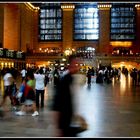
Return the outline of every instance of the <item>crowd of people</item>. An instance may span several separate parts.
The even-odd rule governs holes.
[[[132,78],[132,84],[135,86],[140,85],[140,70],[139,70],[135,68],[130,71],[130,75]]]
[[[21,110],[15,110],[15,115],[21,116],[26,114],[29,108],[27,107],[29,106],[33,109],[32,117],[39,116],[39,112],[40,108],[44,108],[44,99],[45,87],[46,87],[48,83],[53,83],[52,84],[54,88],[54,93],[53,102],[51,108],[52,112],[52,116],[54,119],[56,128],[55,131],[55,135],[65,137],[76,136],[77,130],[77,128],[71,127],[70,123],[71,123],[73,116],[73,104],[71,92],[71,85],[73,84],[73,80],[74,80],[72,75],[78,72],[79,68],[79,67],[75,65],[78,62],[73,55],[72,57],[69,57],[69,63],[70,65],[65,68],[62,74],[62,71],[57,67],[56,66],[54,70],[47,68],[42,67],[40,68],[24,68],[19,72],[13,73],[18,75],[17,76],[13,76],[12,69],[14,68],[5,68],[2,75],[4,83],[4,92],[2,100],[0,104],[0,110],[5,110],[4,108],[6,104],[6,100],[8,96],[10,99],[12,107],[16,107],[16,102],[18,102],[19,108]],[[21,83],[19,89],[16,89],[14,93],[12,95],[13,89],[13,84],[15,88],[16,87],[15,83],[17,79],[15,78],[19,78],[19,74],[21,78]],[[15,102],[13,105],[13,101],[15,97],[16,98]],[[40,102],[40,98],[41,96],[41,100]]]
[[[13,68],[4,68],[1,72],[1,77],[3,74],[4,88],[4,93],[2,103],[1,101],[0,106],[3,106],[6,101],[7,96],[9,96],[11,101],[11,103],[14,107],[15,108],[16,101],[15,96],[15,94],[20,93],[24,93],[24,98],[22,94],[20,101],[22,103],[25,102],[25,104],[33,104],[34,108],[34,113],[38,115],[37,109],[41,106],[42,109],[44,106],[44,99],[45,87],[46,87],[48,83],[53,83],[55,90],[64,75],[67,74],[68,68],[66,66],[64,70],[60,70],[57,66],[53,69],[43,67],[39,68],[40,67],[32,68],[25,68],[25,67],[20,71],[19,71]],[[88,85],[91,85],[93,76],[96,80],[96,83],[111,83],[113,78],[116,80],[120,80],[121,73],[123,73],[127,77],[129,72],[132,79],[132,84],[135,85],[140,85],[140,71],[135,68],[130,71],[128,71],[126,67],[121,70],[121,68],[113,68],[109,66],[107,67],[101,67],[98,69],[93,68],[95,67],[89,68],[88,66],[88,69],[86,73],[87,80],[86,80]],[[19,89],[16,89],[16,79],[20,77],[19,76],[21,77],[21,85]],[[25,114],[25,111],[23,111],[25,107],[23,107],[22,111],[18,112],[17,115],[21,115]],[[25,100],[25,96],[30,95],[32,96],[30,97],[26,97],[27,98],[31,98],[31,100],[27,100],[26,103]],[[39,103],[40,101],[40,97],[41,99],[41,103]]]
[[[113,68],[109,66],[107,67],[103,66],[98,69],[94,69],[92,66],[92,68],[88,68],[87,75],[87,84],[90,85],[91,85],[91,81],[92,77],[94,77],[96,74],[96,83],[108,83],[108,84],[112,82],[112,78],[114,78],[118,80],[120,79],[121,71],[121,69],[119,68]]]
[[[123,67],[122,69],[120,68],[113,68],[110,66],[107,67],[103,66],[98,69],[94,69],[92,66],[92,68],[88,68],[87,75],[87,84],[90,85],[91,85],[92,82],[91,82],[92,77],[96,75],[96,83],[112,83],[113,77],[114,79],[119,81],[121,76],[121,73],[125,75],[127,77],[129,73],[130,75],[130,76],[132,79],[132,85],[137,86],[135,85],[140,85],[140,70],[139,70],[135,68],[134,68],[130,70],[126,69],[128,68]]]
[[[53,123],[55,126],[56,136],[64,136],[68,137],[72,136],[76,136],[77,133],[76,128],[74,128],[70,126],[74,112],[73,111],[73,99],[71,95],[72,93],[71,87],[73,84],[74,79],[73,78],[73,74],[77,73],[80,70],[78,65],[76,65],[78,62],[78,58],[77,60],[74,56],[70,56],[72,57],[69,57],[69,63],[70,65],[66,67],[63,71],[58,68],[60,67],[56,67],[53,69],[51,69],[47,67],[25,68],[25,67],[20,71],[15,70],[17,69],[9,68],[4,68],[1,75],[3,77],[4,85],[4,92],[2,100],[0,103],[0,109],[4,111],[6,100],[6,98],[9,97],[11,102],[12,107],[15,109],[15,115],[20,115],[18,116],[25,115],[28,111],[28,106],[31,106],[33,111],[32,115],[33,117],[38,116],[39,116],[39,112],[40,108],[44,108],[44,104],[45,88],[49,83],[53,83],[54,93],[53,102],[51,107],[52,113],[52,117],[54,121]],[[107,67],[100,67],[99,69],[95,69],[94,67],[88,69],[86,73],[87,84],[91,86],[92,77],[96,77],[96,83],[111,83],[113,78],[117,79],[115,80],[120,80],[121,73],[123,73],[127,77],[129,72],[128,72],[127,68],[113,68],[109,66]],[[130,71],[130,76],[132,77],[132,81],[134,85],[140,84],[140,71],[135,68]],[[16,81],[19,76],[21,77],[21,83],[19,89],[16,86]],[[17,110],[17,106],[20,106],[20,110]]]

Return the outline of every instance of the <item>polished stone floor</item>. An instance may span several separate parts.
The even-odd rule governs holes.
[[[124,75],[121,75],[120,81],[115,80],[110,84],[99,84],[95,83],[95,79],[92,80],[91,88],[84,84],[76,88],[79,90],[75,90],[75,106],[76,112],[84,117],[87,122],[88,126],[88,130],[81,133],[79,133],[78,137],[90,138],[107,137],[140,137],[140,86],[133,86],[131,83],[131,77],[126,78]],[[46,87],[45,98],[45,108],[39,111],[40,115],[36,117],[32,117],[30,112],[25,116],[16,116],[14,112],[9,109],[4,115],[3,117],[0,117],[0,137],[53,137],[53,126],[51,123],[51,119],[50,112],[49,108],[52,100],[53,94],[52,85],[51,83]],[[7,102],[7,104],[10,109],[10,105]],[[21,82],[17,82],[18,84]],[[1,90],[2,92],[2,87]]]

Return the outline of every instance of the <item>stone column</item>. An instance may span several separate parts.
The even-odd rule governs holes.
[[[3,39],[4,25],[4,5],[2,4],[0,4],[0,48],[3,47]]]
[[[74,5],[70,4],[63,4],[61,8],[62,8],[63,12],[63,26],[62,24],[63,30],[62,29],[63,35],[62,33],[63,37],[62,35],[63,40],[63,49],[62,47],[63,51],[64,51],[69,48],[71,49],[72,48],[73,38],[73,13]]]
[[[139,46],[140,42],[140,4],[136,4],[135,7],[136,5],[136,40],[134,41],[135,43],[133,49],[134,51],[135,49],[135,51],[140,53],[140,44]]]
[[[102,6],[104,7],[100,6],[99,7],[99,40],[98,53],[101,54],[106,54],[111,53],[110,42],[110,7],[109,7],[106,5]]]

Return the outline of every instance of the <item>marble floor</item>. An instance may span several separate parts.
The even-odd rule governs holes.
[[[117,137],[140,137],[140,86],[133,86],[131,82],[131,77],[126,78],[124,75],[121,75],[120,81],[115,80],[110,84],[102,83],[104,84],[96,84],[94,77],[92,81],[91,87],[89,87],[84,83],[78,87],[78,90],[76,90],[74,98],[75,100],[75,109],[76,113],[84,117],[87,122],[88,126],[87,130],[81,133],[79,133],[78,137],[84,138]],[[53,95],[52,85],[51,83],[46,87],[45,98],[45,108],[39,111],[40,115],[36,117],[32,117],[30,112],[25,116],[16,116],[14,111],[9,110],[5,112],[4,116],[0,118],[0,137],[53,137],[53,127],[51,123],[50,108],[51,103]],[[2,92],[2,87],[0,91]],[[1,98],[3,96],[0,96],[0,100]],[[8,103],[6,104],[11,106]],[[18,84],[21,82],[17,82]]]

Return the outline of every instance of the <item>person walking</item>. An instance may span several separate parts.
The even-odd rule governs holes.
[[[132,83],[135,87],[137,84],[137,70],[138,69],[134,68],[131,74],[132,78]]]
[[[13,85],[14,80],[10,70],[9,68],[5,68],[4,73],[3,79],[4,83],[4,93],[3,98],[0,104],[0,107],[4,107],[4,106],[6,102],[7,97],[9,96],[9,97],[11,101],[11,105],[13,105],[12,91]]]
[[[58,70],[58,68],[55,68],[53,75],[54,79],[53,77],[54,81],[54,86],[57,86],[58,82],[59,84],[60,76]]]
[[[39,104],[40,94],[41,96],[41,108],[45,107],[44,106],[44,98],[45,84],[45,75],[43,74],[43,70],[41,67],[38,72],[39,73],[36,73],[34,74],[35,82],[36,98],[36,104],[37,108],[39,108]]]
[[[76,134],[70,126],[72,121],[72,118],[74,113],[72,93],[71,87],[73,83],[74,79],[73,79],[72,75],[78,72],[79,68],[79,67],[75,65],[77,62],[77,60],[72,56],[70,56],[69,61],[70,64],[66,73],[64,74],[59,83],[56,87],[54,98],[52,106],[52,114],[53,122],[55,126],[55,132],[56,136],[63,137],[71,137],[76,136]]]
[[[91,86],[91,80],[92,72],[90,68],[89,67],[87,74],[87,82],[88,86]]]

